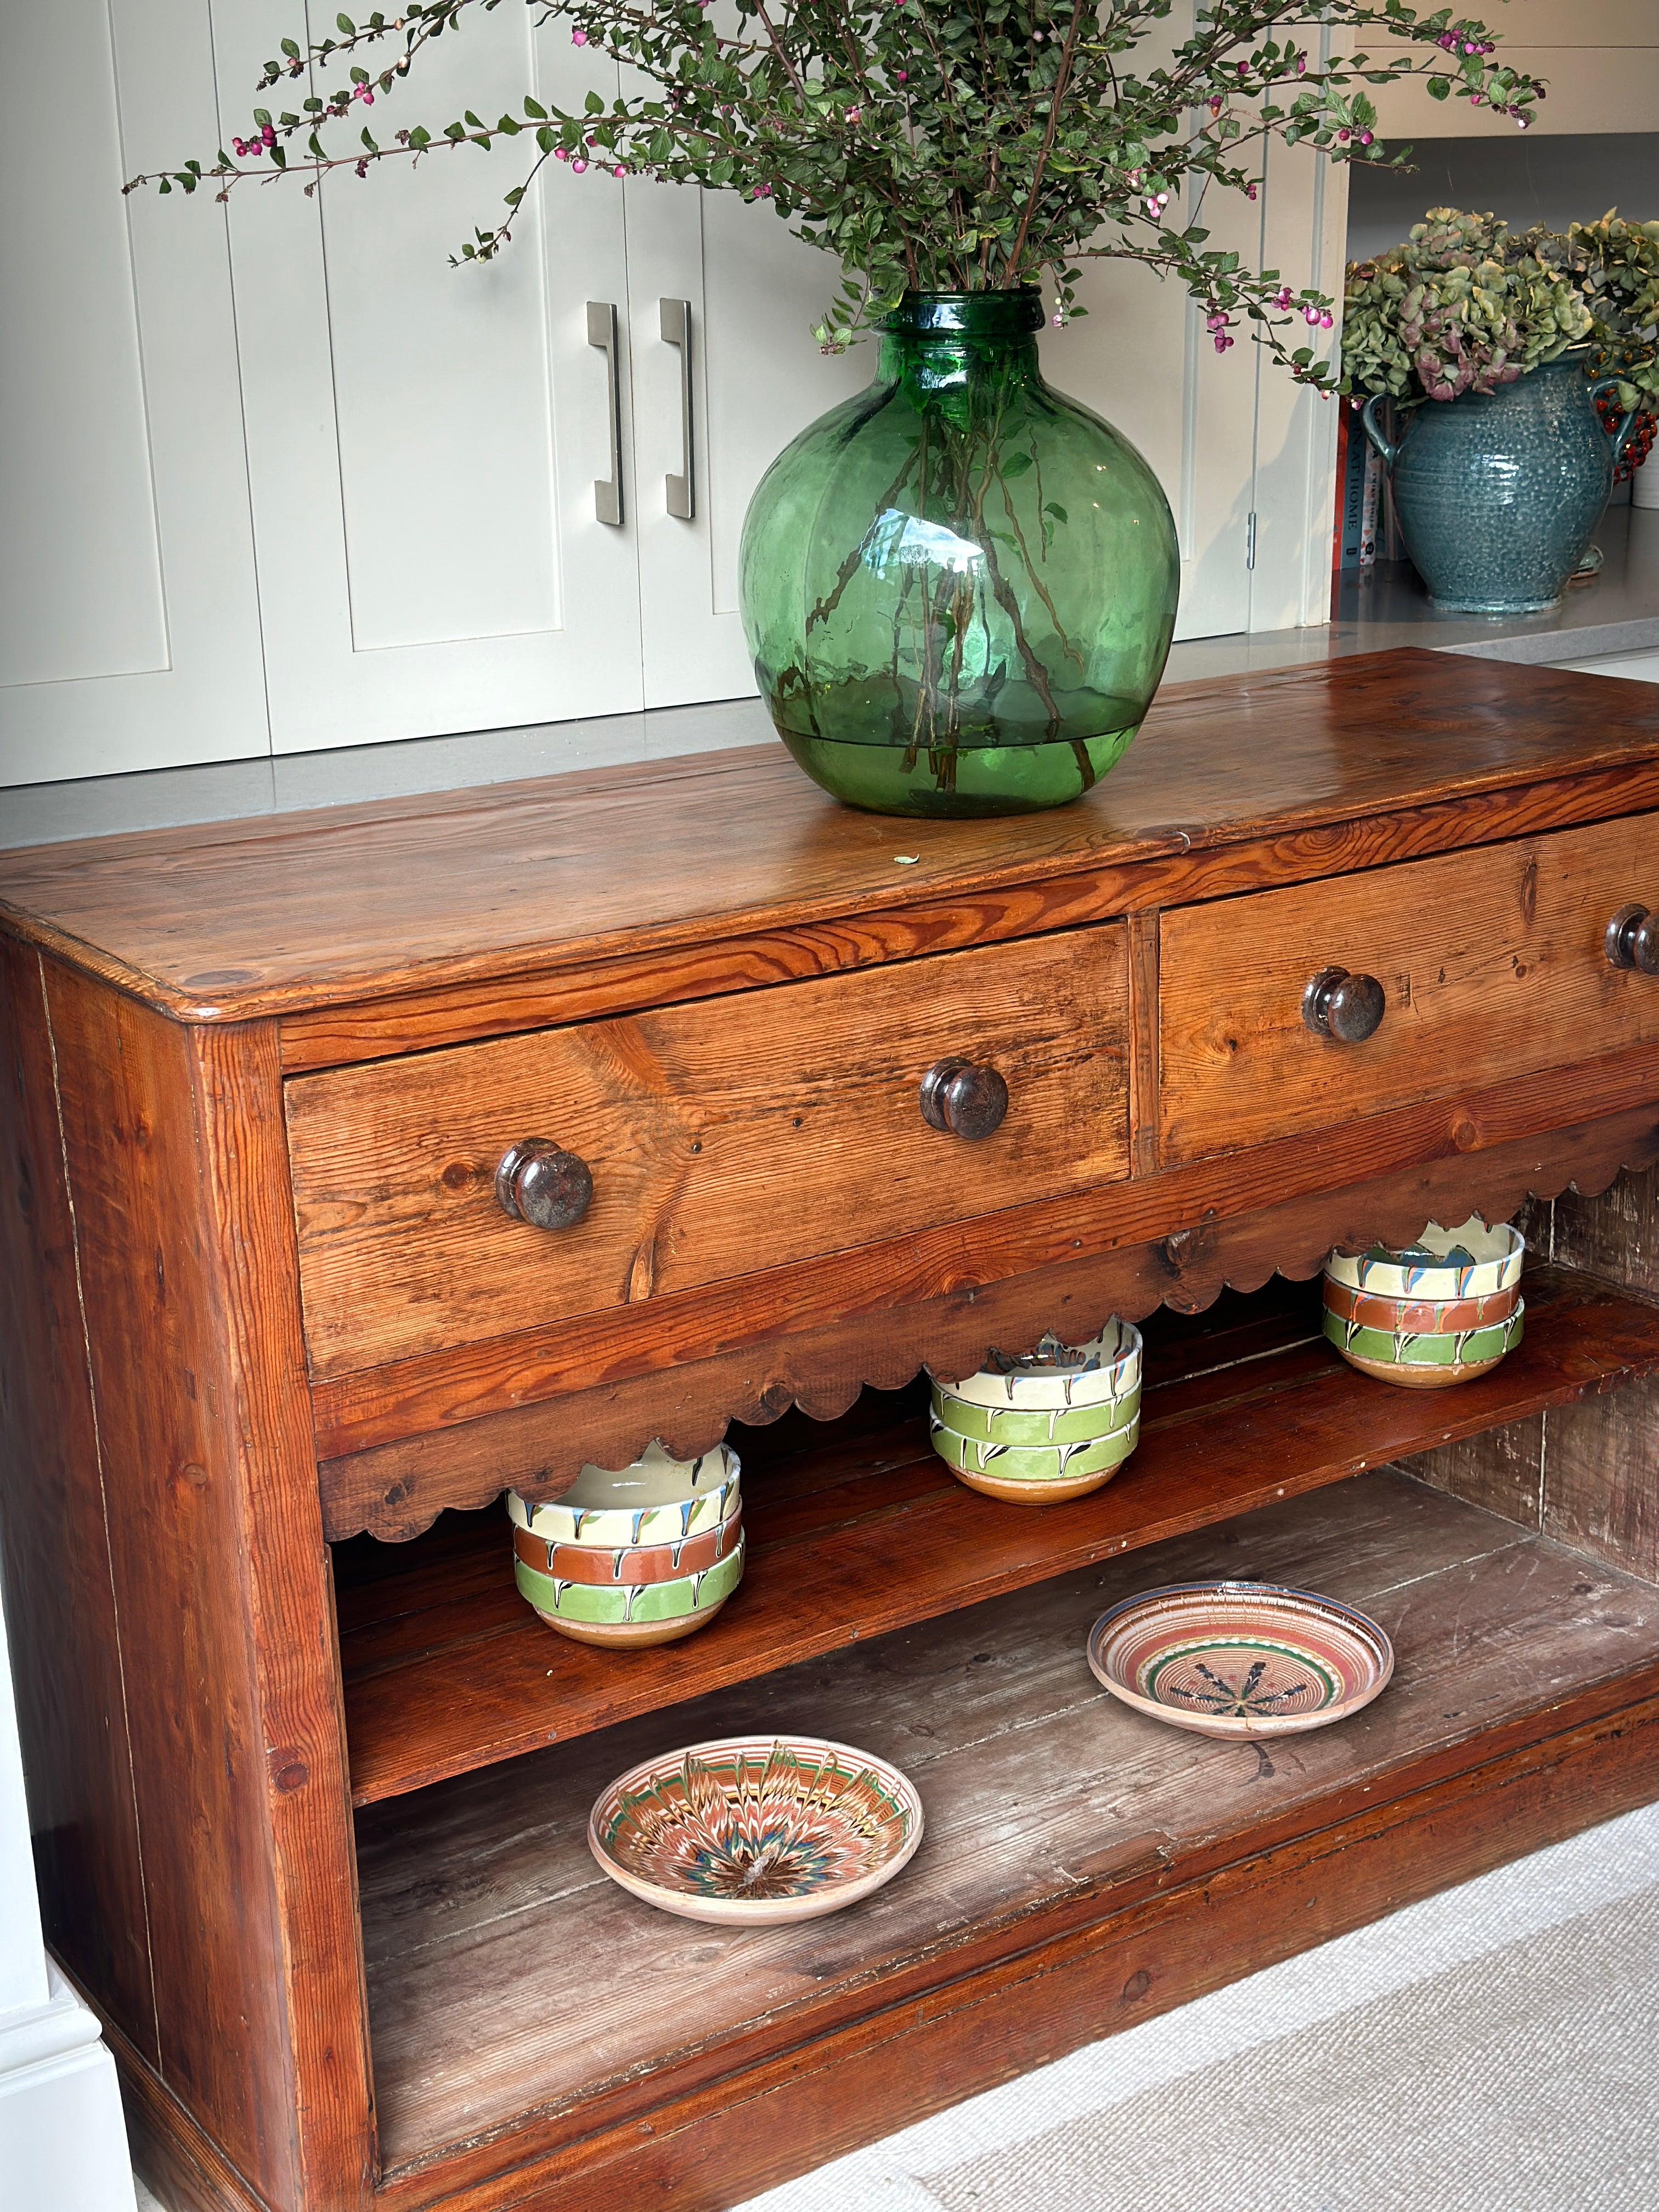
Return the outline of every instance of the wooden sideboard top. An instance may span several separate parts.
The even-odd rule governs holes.
[[[0,855],[0,919],[22,936],[181,1019],[220,1020],[296,1012],[702,945],[735,935],[804,931],[847,917],[939,915],[948,904],[1085,876],[1112,878],[1090,902],[1024,911],[1018,929],[1315,875],[1590,817],[1659,806],[1659,687],[1404,648],[1387,653],[1166,688],[1127,757],[1086,800],[1048,813],[975,823],[911,821],[856,813],[825,798],[778,748],[763,746],[474,789],[38,847]],[[1376,826],[1458,802],[1490,817],[1413,845]],[[879,957],[952,940],[917,933]],[[1530,807],[1512,795],[1556,786]],[[1228,872],[1199,865],[1220,853],[1231,855]]]

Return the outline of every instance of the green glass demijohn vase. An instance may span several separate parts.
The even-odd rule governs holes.
[[[1077,799],[1119,760],[1137,732],[1162,674],[1172,634],[1180,580],[1176,538],[1166,497],[1141,454],[1105,422],[1043,383],[1035,338],[1045,319],[1039,293],[1023,289],[962,295],[911,292],[884,322],[873,385],[810,425],[769,467],[747,511],[740,550],[740,605],[760,689],[783,741],[804,771],[839,799],[885,814],[989,817],[1048,808]]]

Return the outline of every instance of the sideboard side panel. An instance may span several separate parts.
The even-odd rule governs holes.
[[[358,2206],[372,2194],[374,2139],[355,1846],[329,1548],[324,1533],[301,1326],[298,1259],[276,1024],[264,1023],[191,1031],[210,1222],[225,1301],[225,1346],[235,1395],[250,1601],[270,1837],[273,1843],[287,2039],[296,2076],[300,2161],[307,2212]]]
[[[78,974],[47,964],[47,1000],[99,1434],[142,1848],[151,1872],[149,1932],[155,1989],[157,2074],[260,2195],[285,2212],[302,2206],[295,2074],[283,2003],[286,1969],[270,1805],[274,1786],[264,1738],[249,1561],[255,1533],[243,1473],[262,1443],[234,1358],[204,1097],[191,1033]]]
[[[0,1548],[44,1929],[50,1946],[150,2063],[158,2057],[143,1868],[121,1674],[120,1646],[95,1424],[76,1278],[74,1227],[64,1180],[40,955],[0,934]]]

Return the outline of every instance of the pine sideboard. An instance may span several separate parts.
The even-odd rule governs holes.
[[[1659,688],[1414,650],[1167,690],[1126,760],[1085,803],[1024,819],[945,823],[867,817],[830,804],[773,747],[0,854],[3,1156],[0,1163],[0,1535],[43,1905],[54,1953],[106,2024],[143,2172],[200,2212],[714,2210],[976,2088],[1659,1792],[1659,1454],[1643,1410],[1659,1354],[1650,1185],[1659,1136]],[[929,1835],[902,1880],[844,1917],[759,1935],[687,1927],[605,1885],[581,1840],[597,1787],[647,1749],[750,1726],[808,1726],[897,1759],[922,1788]],[[1365,1716],[1279,1756],[1162,1731],[1095,1696],[1080,1649],[1102,1596],[1193,1571],[1262,1571],[1370,1601],[1401,1645],[1397,1681]],[[706,1449],[732,1425],[745,1460],[750,1568],[718,1621],[682,1644],[610,1654],[550,1635],[514,1592],[502,1489],[556,1496],[584,1462]],[[1146,1320],[1149,1380],[1141,1449],[1104,1491],[1036,1512],[969,1493],[930,1455],[916,1382],[1119,1314]],[[1315,1277],[1326,1249],[1480,1212],[1529,1224],[1527,1340],[1496,1371],[1451,1392],[1395,1391],[1352,1372],[1318,1339]]]

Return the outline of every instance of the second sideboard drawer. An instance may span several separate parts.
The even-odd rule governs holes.
[[[1167,1164],[1200,1158],[1659,1040],[1659,977],[1611,964],[1603,943],[1614,912],[1633,902],[1659,904],[1659,817],[1649,815],[1164,914],[1159,933],[1159,1157]],[[1351,1042],[1315,1032],[1303,1010],[1310,983],[1333,969],[1382,986],[1382,1019],[1372,1034]],[[1364,1030],[1367,1006],[1362,982],[1336,1025]]]
[[[308,1361],[319,1379],[730,1279],[1115,1180],[1127,1174],[1127,960],[1124,928],[1109,925],[291,1079],[286,1095]],[[502,1210],[495,1186],[504,1154],[531,1139],[548,1139],[586,1164],[592,1197],[574,1225],[541,1229]],[[950,1060],[994,1070],[1006,1085],[1006,1118],[971,1141],[924,1120],[918,1089],[930,1066]]]

